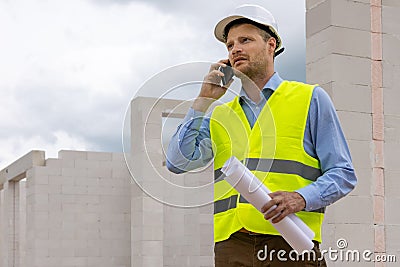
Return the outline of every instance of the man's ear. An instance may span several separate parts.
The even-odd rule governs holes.
[[[275,52],[276,46],[276,39],[274,37],[270,37],[267,42],[268,53],[269,52],[271,52],[273,54]]]

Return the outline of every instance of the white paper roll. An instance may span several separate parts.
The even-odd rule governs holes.
[[[289,214],[288,216],[302,231],[311,241],[315,236],[315,233],[305,224],[303,220],[302,220],[297,216],[294,214]]]
[[[307,237],[311,239],[311,240],[315,237],[315,233],[295,214],[289,214],[288,217],[305,233]],[[260,188],[264,190],[267,194],[271,193],[271,192],[265,185],[260,183]],[[251,173],[252,176],[253,174],[246,168],[247,169],[246,174],[247,172],[247,171]],[[258,178],[257,181],[259,181]],[[275,207],[277,206],[272,206]]]
[[[225,180],[233,187],[250,203],[261,212],[261,209],[265,203],[271,200],[269,195],[270,191],[252,172],[235,157],[231,157],[224,165],[221,170],[226,175]],[[281,234],[284,239],[288,242],[291,247],[299,253],[310,250],[314,247],[312,240],[315,234],[303,221],[294,214],[291,214],[283,219],[278,223],[271,223]]]

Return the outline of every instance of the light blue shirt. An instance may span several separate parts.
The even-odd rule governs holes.
[[[349,193],[355,186],[357,182],[349,150],[334,107],[329,96],[322,88],[317,86],[313,92],[307,119],[303,145],[306,152],[312,157],[319,159],[321,166],[322,175],[314,182],[296,191],[307,201],[305,210],[309,211],[318,209],[328,206]],[[209,124],[211,115],[196,111],[191,108],[171,140],[167,152],[167,168],[174,173],[181,173],[205,166],[213,157]],[[273,93],[283,81],[279,74],[275,73],[260,92],[261,99],[258,104],[251,100],[243,89],[240,93],[240,102],[249,122],[252,127],[265,104]]]

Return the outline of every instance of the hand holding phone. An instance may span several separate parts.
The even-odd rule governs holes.
[[[222,66],[218,69],[225,75],[221,77],[222,79],[222,86],[224,86],[228,84],[232,78],[233,78],[234,74],[233,70],[229,62],[229,60],[226,67],[222,67]]]
[[[216,100],[223,96],[226,92],[231,82],[234,75],[233,69],[230,66],[228,60],[221,60],[211,65],[209,72],[204,78],[199,95],[195,100],[192,106],[193,109],[197,111],[206,112],[209,106]],[[225,75],[221,77],[221,71]],[[222,85],[218,84],[222,82]],[[224,65],[224,67],[221,66]]]

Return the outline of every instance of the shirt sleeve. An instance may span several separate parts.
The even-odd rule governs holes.
[[[336,111],[328,94],[321,87],[316,87],[313,93],[308,116],[305,137],[305,147],[307,146],[306,142],[311,143],[313,150],[308,154],[314,154],[319,160],[321,165],[322,175],[314,182],[309,185],[296,191],[306,200],[306,206],[305,210],[310,211],[325,207],[333,203],[346,195],[353,190],[357,182],[357,180],[353,166],[351,157]]]
[[[205,166],[213,157],[209,126],[210,116],[202,112],[190,108],[182,123],[178,127],[171,139],[167,151],[166,167],[172,172],[177,173],[182,173]]]

